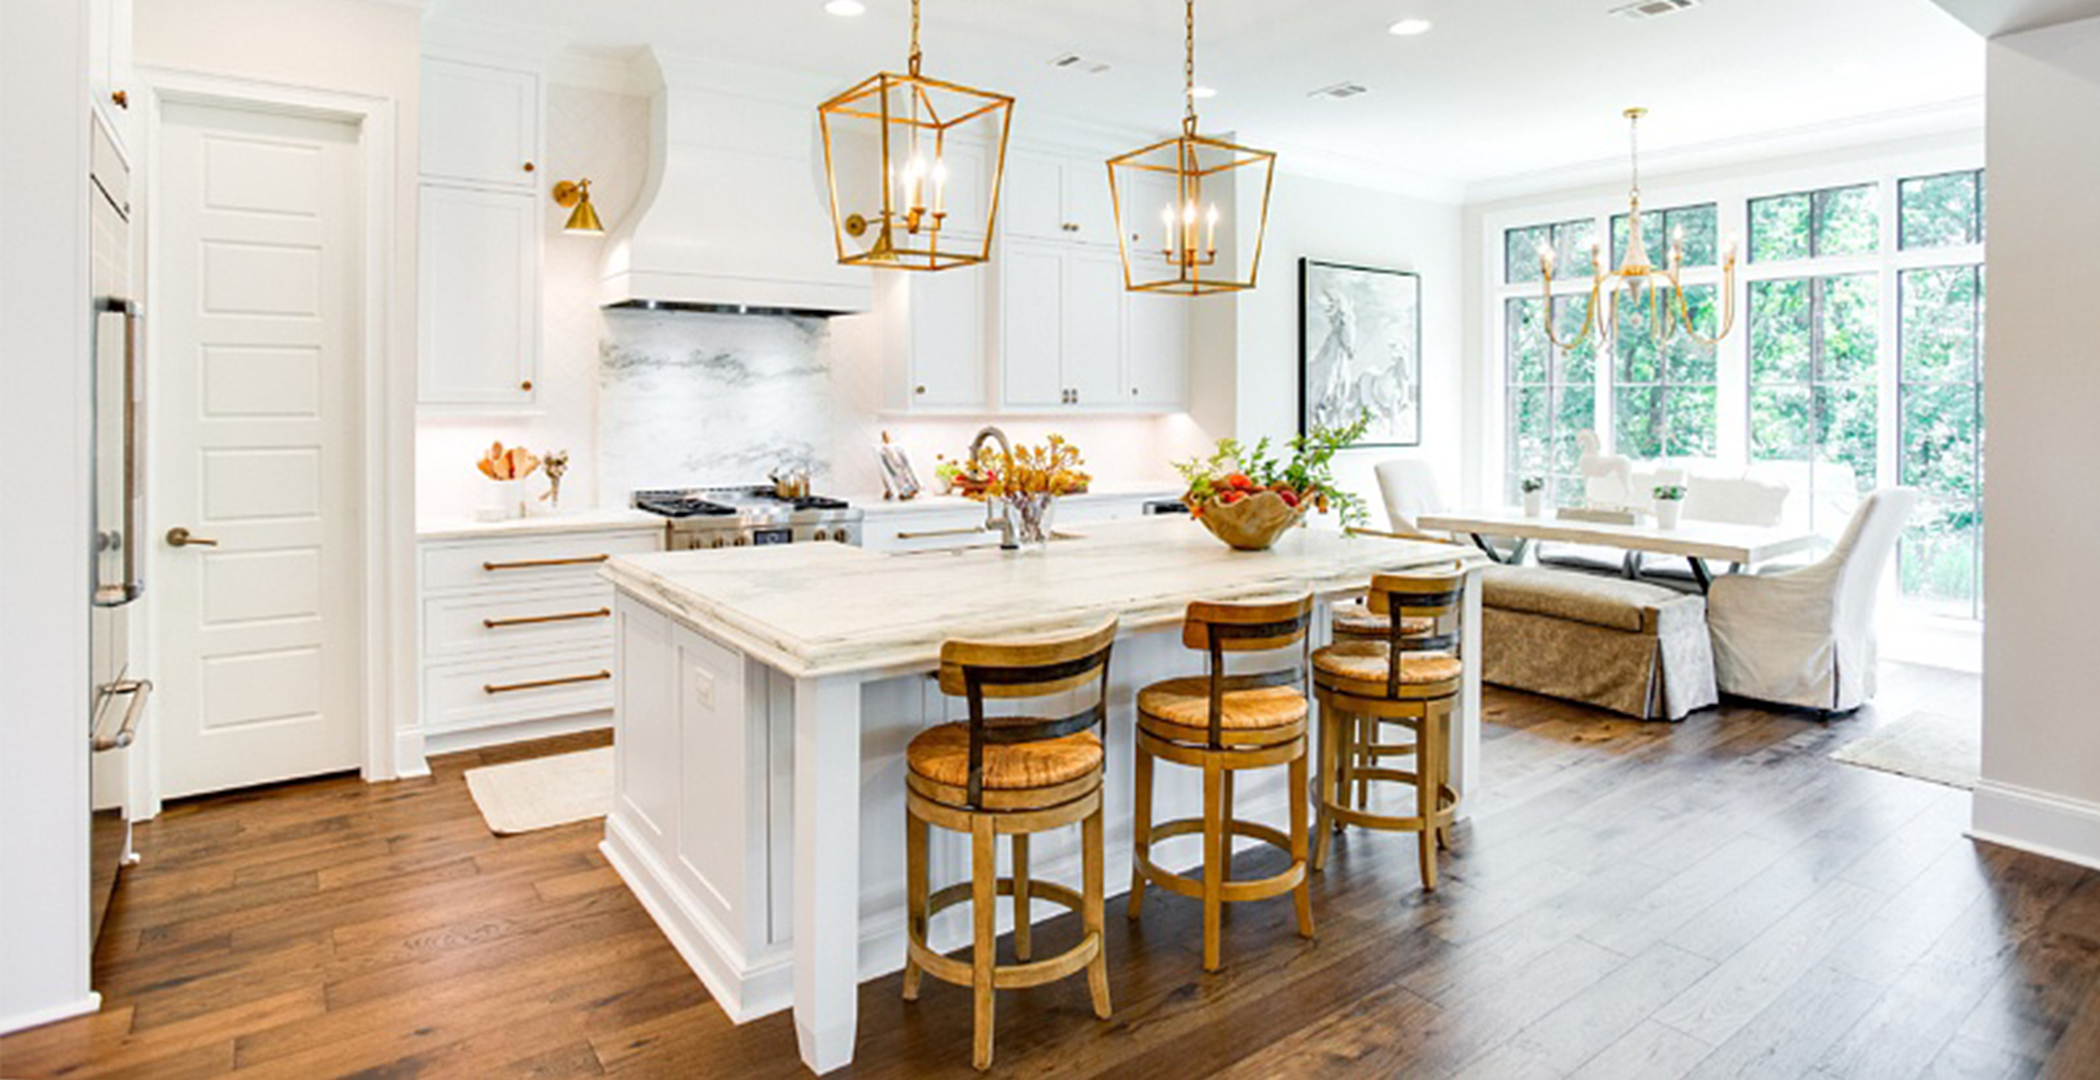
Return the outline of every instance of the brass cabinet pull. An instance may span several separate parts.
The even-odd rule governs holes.
[[[898,540],[910,540],[965,536],[988,532],[982,525],[964,528],[955,528],[910,532],[901,532],[896,535]]]
[[[595,673],[561,677],[510,684],[484,684],[484,693],[494,695],[521,691],[608,680],[612,679],[612,673],[606,670],[602,670]]]
[[[484,561],[482,565],[485,571],[491,572],[603,563],[611,557],[607,553],[588,556],[567,558],[527,560],[504,562]]]
[[[482,622],[485,628],[490,629],[610,617],[611,611],[607,607],[591,611],[575,612],[512,618],[484,618]]]
[[[128,92],[120,89],[112,91],[110,95],[111,101],[119,108],[128,110],[129,105]]]

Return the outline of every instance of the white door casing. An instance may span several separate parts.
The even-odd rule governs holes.
[[[361,594],[364,562],[360,482],[361,196],[359,134],[355,124],[237,108],[171,103],[163,109],[155,205],[159,269],[150,303],[161,350],[147,361],[154,428],[150,438],[159,550],[154,653],[159,688],[160,796],[170,797],[356,768],[364,761]],[[164,527],[179,525],[218,546],[169,546]]]

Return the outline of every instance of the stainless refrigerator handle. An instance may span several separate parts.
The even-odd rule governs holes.
[[[98,730],[91,735],[91,748],[95,753],[130,747],[135,739],[136,730],[154,685],[149,679],[116,681],[103,688],[105,700],[128,695],[131,699],[118,730],[114,735],[102,736]]]
[[[138,332],[141,310],[137,301],[106,296],[97,302],[97,313],[120,314],[124,319],[124,393],[123,520],[120,545],[124,579],[116,585],[98,585],[92,598],[93,605],[104,607],[122,606],[138,599],[143,594],[143,585],[138,576],[137,463]]]

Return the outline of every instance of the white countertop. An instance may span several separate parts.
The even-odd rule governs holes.
[[[1361,536],[1310,528],[1292,530],[1269,552],[1235,552],[1183,516],[1078,525],[1046,551],[1009,553],[993,549],[887,554],[842,545],[812,544],[620,556],[607,563],[602,574],[625,592],[793,676],[918,668],[936,663],[941,642],[952,637],[1012,638],[1082,627],[1113,611],[1132,629],[1177,621],[1191,600],[1243,598],[1308,591],[1328,595],[1363,589],[1373,574],[1462,560],[1485,563],[1478,550],[1455,545]]]
[[[929,490],[909,501],[885,500],[879,493],[872,495],[843,496],[850,504],[863,510],[867,516],[926,514],[973,509],[981,513],[983,504],[957,495],[938,495]],[[1096,485],[1086,493],[1062,497],[1064,501],[1079,502],[1111,500],[1160,499],[1178,499],[1185,488],[1172,481],[1149,483]]]
[[[628,508],[568,511],[503,521],[483,522],[465,518],[418,521],[419,540],[480,539],[599,531],[645,531],[665,528],[665,519],[657,515]]]

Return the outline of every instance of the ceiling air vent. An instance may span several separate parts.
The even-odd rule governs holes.
[[[1088,59],[1077,54],[1068,52],[1054,57],[1047,61],[1048,65],[1059,70],[1090,75],[1098,75],[1111,69],[1108,63]]]
[[[1345,81],[1312,91],[1307,96],[1314,98],[1332,100],[1345,100],[1369,93],[1368,87],[1349,81]]]
[[[1698,6],[1698,0],[1636,0],[1638,1],[1609,10],[1611,15],[1636,21],[1650,19],[1674,14]]]

